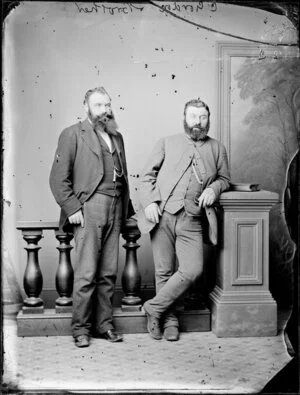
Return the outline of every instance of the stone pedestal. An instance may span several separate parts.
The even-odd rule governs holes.
[[[212,317],[212,330],[218,337],[251,336],[275,336],[277,332],[277,306],[269,290],[269,212],[271,208],[278,200],[278,194],[266,191],[256,192],[226,192],[221,195],[220,202],[219,234],[216,285],[210,296]]]

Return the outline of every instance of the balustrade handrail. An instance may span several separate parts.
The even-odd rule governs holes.
[[[59,225],[58,221],[18,221],[17,224],[16,228],[19,230],[39,229],[52,230],[57,230],[59,229]]]
[[[57,221],[45,221],[39,220],[41,221],[17,221],[17,224],[16,229],[21,230],[29,230],[33,229],[44,230],[59,230],[59,222]],[[136,224],[136,220],[130,218],[126,221],[125,230],[126,231],[121,234],[126,234],[133,231],[139,233],[139,231]]]

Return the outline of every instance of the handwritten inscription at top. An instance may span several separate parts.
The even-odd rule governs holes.
[[[193,2],[192,3],[178,2],[174,1],[176,2],[168,3],[160,5],[160,11],[163,12],[167,11],[178,12],[183,12],[187,11],[192,13],[196,13],[201,11],[203,8],[203,1]],[[217,10],[217,7],[216,0],[213,0],[209,5],[209,6],[210,11],[214,11],[213,12]]]
[[[115,15],[116,14],[128,14],[133,12],[134,10],[143,11],[144,7],[138,6],[131,3],[125,3],[121,5],[115,6],[111,6],[106,4],[94,2],[92,6],[86,7],[88,6],[81,6],[76,3],[75,4],[80,14],[81,13],[96,13],[101,12],[105,14]]]
[[[128,3],[121,3],[115,6],[110,5],[101,3],[93,2],[92,5],[87,6],[85,5],[80,6],[77,2],[75,4],[80,14],[81,13],[96,13],[101,12],[105,14],[115,15],[116,14],[128,14],[133,12],[138,11],[142,12],[145,8],[136,4]],[[187,12],[196,13],[200,12],[203,8],[203,1],[194,2],[188,3],[182,2],[178,2],[174,1],[174,2],[162,4],[159,4],[160,12],[169,12],[167,11],[176,12]],[[216,11],[217,7],[216,0],[213,0],[209,5],[210,11]],[[160,3],[156,3],[157,5]]]

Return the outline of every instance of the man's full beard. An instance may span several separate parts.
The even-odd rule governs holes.
[[[191,128],[187,125],[186,120],[184,120],[184,128],[187,135],[194,141],[196,141],[205,140],[207,136],[209,130],[210,124],[209,119],[207,125],[204,127],[200,127],[202,126],[198,124]]]
[[[93,116],[89,110],[88,116],[92,123],[95,130],[103,131],[103,130],[109,134],[114,135],[118,134],[117,133],[118,126],[117,124],[113,113],[107,114],[105,114],[101,116]]]

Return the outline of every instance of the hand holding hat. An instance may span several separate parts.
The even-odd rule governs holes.
[[[216,213],[214,208],[210,207],[216,200],[216,196],[212,188],[206,188],[198,199],[199,203],[199,207],[205,207],[205,219],[208,221],[203,221],[203,238],[205,243],[213,245],[217,245],[218,239],[218,223]]]
[[[211,188],[206,188],[202,193],[198,199],[200,209],[201,207],[205,207],[210,206],[215,202],[216,199],[216,196],[214,190]]]

